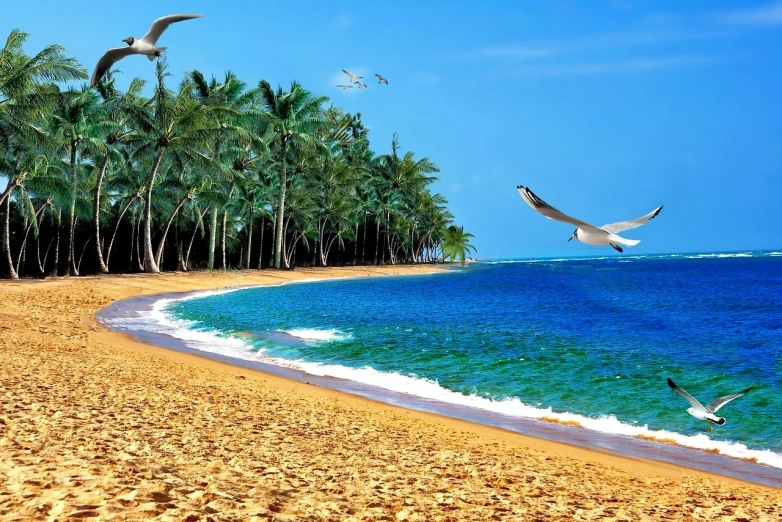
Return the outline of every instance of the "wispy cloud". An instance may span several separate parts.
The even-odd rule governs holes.
[[[467,51],[446,53],[446,58],[458,60],[482,60],[501,59],[525,61],[529,60],[550,58],[567,54],[585,53],[598,51],[623,49],[635,47],[659,45],[679,41],[716,37],[715,33],[680,31],[650,30],[636,30],[627,32],[597,34],[579,38],[565,39],[545,42],[486,46]]]
[[[776,3],[753,9],[739,10],[721,13],[715,16],[719,20],[727,23],[749,25],[782,25],[782,2],[776,2]]]
[[[340,13],[335,16],[332,21],[333,26],[340,29],[344,29],[348,28],[353,25],[353,21],[352,17],[344,13]]]
[[[683,55],[666,57],[634,59],[630,60],[567,64],[537,65],[516,67],[510,71],[514,74],[529,78],[558,77],[589,76],[619,74],[668,69],[707,64],[722,59],[717,56],[695,56]]]

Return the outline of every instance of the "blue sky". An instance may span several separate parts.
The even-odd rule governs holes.
[[[0,30],[2,39],[15,26],[31,34],[27,48],[32,53],[49,43],[59,43],[91,71],[100,55],[128,36],[142,37],[155,17],[178,12],[204,13],[205,18],[172,25],[160,39],[177,82],[185,71],[196,69],[219,78],[228,69],[253,86],[262,78],[285,87],[294,79],[349,111],[361,112],[376,153],[387,153],[393,133],[398,131],[402,148],[433,159],[442,169],[434,189],[446,196],[459,224],[474,235],[479,258],[560,255],[614,255],[613,250],[567,241],[574,227],[544,219],[523,203],[514,188],[522,183],[558,209],[597,225],[638,217],[664,203],[663,213],[646,226],[623,234],[642,241],[631,253],[782,248],[782,2],[696,1],[458,1],[286,2],[238,1],[136,2],[137,11],[121,12],[124,2],[80,1],[78,11],[69,2],[40,1],[4,4]],[[152,80],[154,66],[141,56],[120,61],[124,84],[136,75]],[[345,80],[341,68],[364,76],[369,89],[344,92],[335,86]],[[378,85],[372,74],[378,72],[389,78],[389,86]]]

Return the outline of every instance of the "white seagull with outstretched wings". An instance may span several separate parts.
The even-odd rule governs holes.
[[[712,430],[712,423],[719,425],[725,424],[726,420],[724,417],[719,417],[715,415],[718,410],[731,401],[748,393],[755,386],[751,386],[741,392],[721,397],[704,406],[696,399],[684,390],[678,386],[668,377],[667,383],[673,390],[687,400],[693,406],[686,410],[689,414],[697,419],[709,421],[709,429]]]
[[[127,47],[109,49],[98,61],[90,82],[90,87],[95,86],[98,82],[116,62],[127,56],[138,54],[146,55],[152,61],[168,48],[156,46],[157,41],[164,31],[173,23],[202,17],[205,15],[195,14],[175,14],[162,17],[155,20],[147,33],[140,40],[130,36],[121,41],[127,43]]]
[[[577,239],[583,243],[598,246],[609,246],[622,253],[623,249],[618,245],[633,246],[638,244],[641,240],[632,240],[619,237],[617,233],[639,227],[655,217],[659,214],[663,206],[658,207],[648,214],[634,220],[619,222],[598,227],[581,220],[568,216],[545,202],[536,195],[527,187],[519,185],[517,189],[521,197],[527,204],[546,218],[567,223],[577,227],[574,233],[568,240]]]

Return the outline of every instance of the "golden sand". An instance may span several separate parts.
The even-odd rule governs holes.
[[[291,272],[256,272],[141,275],[0,283],[0,520],[325,520],[452,521],[642,520],[781,521],[782,493],[778,490],[664,464],[615,456],[404,409],[174,351],[143,345],[124,335],[106,331],[94,322],[93,313],[115,300],[141,294],[269,283],[316,277],[342,277],[429,271],[432,267],[383,267],[375,269],[314,269]]]

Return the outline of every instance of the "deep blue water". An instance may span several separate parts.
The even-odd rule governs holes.
[[[247,355],[293,361],[300,367],[414,394],[436,396],[448,402],[466,396],[477,406],[513,414],[580,419],[586,427],[629,434],[661,431],[661,437],[679,433],[684,441],[725,441],[719,446],[727,455],[748,456],[729,443],[740,442],[752,449],[782,453],[782,257],[768,252],[716,257],[687,255],[476,263],[448,274],[342,280],[247,289],[170,303],[165,311],[194,329],[241,339]],[[718,411],[728,422],[709,433],[707,424],[686,414],[689,404],[665,385],[668,376],[704,403],[754,385],[754,390]]]

